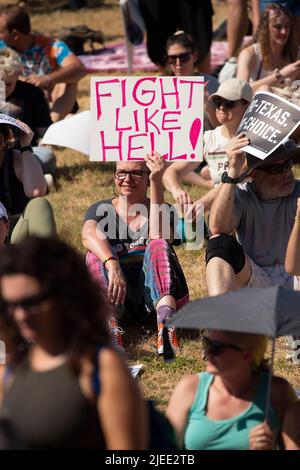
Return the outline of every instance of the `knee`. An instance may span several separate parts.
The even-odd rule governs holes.
[[[49,211],[49,209],[52,213],[52,208],[48,200],[44,197],[38,197],[31,199],[28,203],[25,210],[44,211]]]
[[[244,251],[242,247],[233,236],[226,234],[221,234],[216,236],[209,239],[207,244],[206,255],[206,264],[208,264],[211,259],[216,257],[222,259],[228,263],[233,269],[236,275],[237,274],[242,271],[245,264],[245,255]]]

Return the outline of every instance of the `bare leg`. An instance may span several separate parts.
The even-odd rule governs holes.
[[[248,25],[247,4],[247,0],[228,0],[227,30],[228,50],[228,58],[233,57],[237,57],[239,49],[241,45],[243,38],[246,34]]]
[[[222,294],[226,292],[233,291],[243,287],[246,287],[250,278],[251,274],[251,269],[249,260],[246,256],[245,264],[241,272],[236,275],[231,265],[221,258],[215,257],[208,262],[206,269],[206,279],[208,291],[209,296],[213,296]]]
[[[76,100],[77,90],[77,84],[71,84],[59,83],[54,86],[51,97],[52,101],[51,110],[51,117],[53,122],[57,122],[65,117],[71,112]]]
[[[173,296],[169,295],[165,295],[157,302],[156,309],[157,310],[160,306],[165,305],[166,305],[174,309],[175,312],[176,308],[176,302]]]

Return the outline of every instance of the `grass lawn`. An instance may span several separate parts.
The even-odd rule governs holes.
[[[113,194],[112,187],[111,164],[90,163],[86,157],[72,150],[57,148],[58,171],[57,176],[57,191],[50,194],[49,199],[54,209],[59,235],[84,255],[84,251],[81,242],[81,230],[86,209],[95,201],[109,197]],[[182,332],[182,348],[175,361],[171,363],[165,363],[155,355],[156,331],[148,327],[128,328],[124,337],[130,363],[143,363],[144,369],[140,377],[140,384],[146,396],[155,400],[160,408],[164,409],[175,385],[183,375],[203,370],[205,365],[201,357],[201,351],[197,333],[189,334]],[[73,12],[63,11],[55,11],[50,14],[40,14],[32,16],[32,23],[35,30],[52,33],[64,26],[84,24],[92,28],[102,30],[109,41],[123,38],[123,33],[118,0],[98,0],[99,7],[85,9]],[[186,276],[192,300],[207,295],[206,291],[203,250],[199,252],[186,251],[182,248],[178,248],[177,253]],[[283,347],[283,340],[278,340],[275,369],[278,374],[287,378],[295,386],[300,387],[300,379],[299,368],[286,363]],[[81,110],[89,109],[89,75],[80,81],[78,100]],[[214,2],[216,11],[215,24],[219,23],[226,13],[225,7]],[[203,194],[199,188],[193,187],[190,191],[195,200]],[[171,202],[170,196],[166,194],[166,199]]]

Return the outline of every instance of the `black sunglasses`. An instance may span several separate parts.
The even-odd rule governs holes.
[[[50,293],[41,293],[36,295],[24,298],[17,301],[9,301],[2,299],[0,301],[0,311],[2,311],[8,315],[13,315],[15,308],[21,308],[26,311],[27,314],[33,314],[37,313],[37,307],[43,302],[50,298]]]
[[[144,173],[149,174],[149,172],[148,171],[138,170],[126,171],[128,170],[116,170],[114,173],[115,178],[119,179],[120,180],[125,180],[128,173],[131,179],[136,180],[141,180],[143,176]]]
[[[243,350],[242,348],[236,345],[228,343],[223,343],[219,341],[210,339],[210,338],[206,336],[202,336],[201,340],[202,340],[205,352],[209,353],[216,356],[221,354],[223,350],[227,349],[231,349],[236,350],[242,352]]]
[[[271,175],[276,175],[280,174],[285,170],[291,170],[292,167],[294,163],[291,159],[283,163],[276,164],[266,167],[256,168],[259,170]]]
[[[240,100],[233,101],[224,99],[217,98],[213,98],[212,100],[213,106],[217,109],[218,109],[222,106],[223,108],[230,109],[234,108],[236,105]]]
[[[191,57],[191,52],[187,52],[176,55],[168,55],[168,60],[169,64],[173,65],[176,64],[178,58],[181,61],[179,62],[185,63],[189,61]]]

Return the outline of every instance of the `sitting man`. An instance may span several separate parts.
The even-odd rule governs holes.
[[[10,4],[1,6],[0,15],[0,47],[8,46],[17,51],[20,55],[23,67],[23,73],[25,81],[41,88],[47,95],[50,104],[52,120],[55,122],[62,119],[68,114],[76,111],[77,102],[76,104],[77,82],[86,74],[85,69],[81,62],[70,50],[64,42],[48,37],[32,33],[29,15],[24,7]]]
[[[41,89],[29,83],[19,80],[22,67],[18,54],[10,48],[0,49],[0,79],[5,83],[5,93],[0,104],[0,112],[21,120],[31,128],[34,133],[32,142],[33,152],[41,166],[47,182],[51,180],[52,175],[55,173],[56,161],[55,156],[50,146],[45,146],[39,145],[39,141],[43,136],[47,129],[52,123],[48,104],[44,95]]]
[[[293,164],[300,161],[300,149],[281,146],[264,161],[247,154],[247,170],[239,178],[245,159],[245,154],[241,149],[250,142],[244,134],[240,134],[232,140],[227,150],[229,165],[228,173],[224,173],[222,177],[222,183],[212,206],[209,225],[212,236],[208,242],[206,258],[207,263],[206,276],[209,296],[217,295],[247,286],[260,287],[266,287],[276,285],[287,288],[293,289],[293,276],[287,273],[284,266],[287,246],[294,222],[296,210],[297,199],[300,195],[300,181],[295,181],[292,169]],[[252,181],[239,187],[235,186],[243,177],[251,175]],[[237,239],[231,235],[232,230],[236,231]]]

